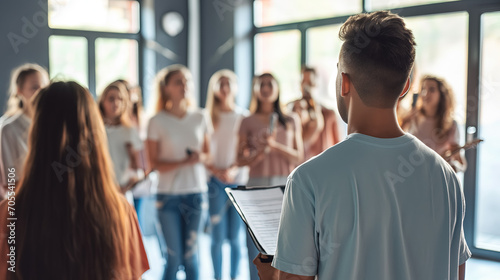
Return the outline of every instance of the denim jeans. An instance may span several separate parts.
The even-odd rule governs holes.
[[[242,245],[240,241],[240,234],[244,224],[242,220],[232,204],[229,200],[227,195],[224,189],[227,187],[237,187],[234,185],[227,185],[216,178],[212,176],[208,184],[209,188],[209,209],[211,229],[211,235],[212,239],[211,250],[214,272],[214,279],[222,279],[222,248],[223,242],[227,239],[230,245],[231,251],[230,275],[231,279],[235,279],[238,275],[239,264],[241,257],[241,249]]]
[[[206,194],[202,193],[195,193],[197,194],[175,195],[157,194],[157,206],[158,216],[167,246],[167,264],[163,276],[163,280],[174,280],[180,265],[184,265],[186,276],[186,280],[199,280],[199,257],[198,238],[201,233],[201,222],[204,215],[204,210],[206,203]]]

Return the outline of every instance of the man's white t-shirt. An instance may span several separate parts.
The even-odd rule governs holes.
[[[0,135],[0,139],[2,167],[2,182],[5,186],[7,184],[6,179],[7,169],[14,167],[15,169],[15,176],[16,180],[20,180],[23,170],[23,166],[28,150],[28,140],[29,128],[31,124],[31,119],[23,113],[20,112],[4,120],[1,127]]]
[[[231,167],[236,161],[239,135],[238,134],[240,125],[243,118],[249,115],[248,111],[236,107],[234,111],[228,112],[219,112],[219,122],[217,127],[214,131],[211,140],[210,150],[214,166],[220,169],[225,169]],[[234,183],[243,185],[247,183],[248,179],[249,168],[245,166],[240,168],[234,179]]]
[[[158,159],[165,161],[181,161],[187,158],[186,148],[201,153],[205,135],[212,131],[206,116],[200,111],[188,111],[182,119],[172,115],[165,111],[161,111],[150,119],[148,129],[148,140],[159,141]],[[197,163],[192,165],[185,165],[167,172],[161,172],[159,179],[158,193],[176,195],[198,193],[207,191],[207,176],[205,166],[201,163]]]
[[[139,151],[143,149],[143,144],[136,129],[132,127],[128,127],[123,125],[114,125],[116,126],[106,125],[106,130],[108,141],[109,152],[113,163],[116,179],[120,186],[125,186],[130,179],[131,172],[127,172],[130,170],[130,158],[127,149],[129,143],[134,151]]]
[[[410,134],[395,138],[385,139],[359,134],[351,134],[345,140],[295,169],[288,178],[279,230],[277,249],[273,264],[277,269],[294,274],[308,276],[318,275],[318,279],[352,280],[356,279],[385,280],[457,279],[459,265],[464,263],[471,255],[463,235],[463,220],[465,213],[465,202],[458,180],[452,169],[441,157]]]

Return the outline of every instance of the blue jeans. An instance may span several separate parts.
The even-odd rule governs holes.
[[[229,200],[224,188],[229,187],[237,187],[234,185],[227,185],[216,178],[212,176],[208,184],[209,188],[209,207],[211,230],[211,235],[212,239],[211,250],[214,272],[214,279],[222,279],[222,246],[225,239],[228,239],[231,249],[230,278],[235,279],[238,275],[238,270],[241,257],[241,249],[242,245],[239,237],[244,224],[242,220],[232,204]]]
[[[184,265],[186,276],[186,280],[198,280],[199,276],[199,270],[198,238],[201,233],[201,223],[204,211],[203,207],[206,203],[206,194],[200,193],[195,194],[179,195],[173,195],[157,194],[157,206],[158,216],[167,246],[167,264],[163,276],[163,280],[174,280],[180,265]]]

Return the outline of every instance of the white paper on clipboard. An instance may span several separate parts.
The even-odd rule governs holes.
[[[245,222],[258,249],[263,253],[267,255],[274,255],[276,250],[278,231],[283,199],[283,190],[279,187],[273,187],[269,188],[249,189],[235,189],[225,188],[237,211]]]

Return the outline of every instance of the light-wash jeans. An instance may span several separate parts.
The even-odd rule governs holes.
[[[243,245],[240,239],[240,234],[244,224],[242,220],[229,199],[224,189],[227,187],[236,187],[236,185],[227,185],[220,181],[216,177],[212,176],[208,184],[209,188],[209,202],[210,224],[212,242],[211,247],[211,252],[214,270],[214,279],[222,279],[222,248],[223,242],[227,239],[229,242],[231,250],[230,261],[230,275],[231,279],[235,279],[238,275],[238,270],[241,257],[241,248]]]
[[[206,193],[195,193],[197,194],[175,195],[157,194],[157,205],[158,217],[167,246],[167,264],[163,276],[163,280],[175,280],[180,265],[184,265],[186,276],[186,280],[199,280],[199,257],[198,238],[201,233],[201,228],[202,220],[206,211]]]

